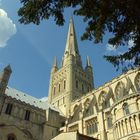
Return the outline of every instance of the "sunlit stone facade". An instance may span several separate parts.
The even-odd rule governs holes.
[[[57,59],[55,58],[50,77],[50,83],[49,88],[48,101],[44,102],[31,96],[7,86],[12,71],[10,66],[8,66],[0,73],[0,140],[64,140],[92,140],[93,138],[101,140],[140,140],[140,68],[133,69],[121,75],[106,83],[102,86],[97,88],[94,87],[94,77],[92,68],[89,57],[87,57],[86,67],[83,69],[81,57],[79,53],[78,46],[73,22],[71,18],[70,22],[65,51],[62,60],[61,65],[58,69],[57,63]]]
[[[89,57],[87,57],[87,63],[85,68],[83,68],[81,58],[79,53],[78,48],[74,26],[72,19],[71,18],[70,22],[67,40],[66,47],[62,61],[62,67],[58,68],[56,58],[52,69],[50,82],[49,101],[52,104],[58,107],[63,112],[66,117],[65,127],[60,128],[60,132],[77,131],[85,135],[86,135],[103,140],[130,140],[128,139],[136,140],[140,140],[140,69],[138,68],[127,72],[121,75],[106,83],[102,86],[98,88],[94,88],[93,78],[92,67],[90,63]]]

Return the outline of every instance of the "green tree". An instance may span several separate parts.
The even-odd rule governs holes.
[[[65,8],[72,7],[74,8],[74,14],[78,16],[82,16],[84,21],[87,25],[85,31],[81,37],[82,40],[91,40],[95,43],[103,42],[104,35],[108,32],[112,32],[112,37],[109,38],[108,43],[112,45],[116,48],[122,45],[126,46],[131,39],[134,43],[132,47],[122,54],[118,55],[103,56],[116,67],[118,68],[121,66],[125,68],[140,66],[140,0],[19,0],[24,5],[19,9],[18,14],[20,17],[19,22],[26,24],[33,23],[38,25],[43,19],[47,20],[51,17],[53,17],[57,25],[63,25],[65,21],[63,14]]]

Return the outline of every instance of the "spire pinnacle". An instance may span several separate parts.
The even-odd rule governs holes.
[[[4,71],[9,71],[11,74],[12,70],[10,64],[8,65],[4,68]]]
[[[55,55],[53,67],[57,67],[57,59]]]
[[[87,62],[86,66],[89,67],[87,66],[91,66],[90,59],[88,55],[87,57]]]
[[[71,16],[70,20],[68,33],[67,38],[65,52],[65,54],[63,55],[70,54],[75,55],[73,56],[79,55],[78,45],[77,42],[76,35],[75,31],[74,24],[72,17]]]
[[[53,73],[57,71],[58,70],[57,63],[57,58],[55,56],[54,61],[54,63],[52,69],[51,73],[52,72]]]

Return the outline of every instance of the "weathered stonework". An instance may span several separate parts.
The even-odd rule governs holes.
[[[106,83],[102,86],[95,89],[94,86],[92,68],[89,57],[87,57],[87,63],[85,68],[83,68],[81,58],[79,53],[73,21],[71,18],[70,22],[67,40],[64,54],[60,69],[57,65],[57,59],[55,58],[50,77],[50,81],[48,101],[44,102],[7,86],[12,70],[8,65],[0,75],[0,140],[62,140],[62,139],[69,140],[79,140],[94,139],[92,138],[103,140],[140,140],[140,67],[129,71],[121,75]]]

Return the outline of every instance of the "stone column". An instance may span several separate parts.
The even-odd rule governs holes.
[[[124,136],[127,135],[127,129],[125,120],[123,120],[122,124],[123,122],[123,128]]]
[[[99,126],[100,129],[99,129],[101,132],[101,139],[103,140],[107,140],[106,132],[105,128],[104,117],[104,112],[103,111],[99,112],[98,119],[99,121],[100,119]]]
[[[87,134],[86,131],[86,124],[84,120],[83,121],[83,134],[86,135]]]
[[[137,114],[135,118],[135,120],[138,131],[140,131],[140,125],[139,114]]]
[[[121,125],[119,121],[118,125],[119,127],[120,137],[121,139],[122,135]]]
[[[79,114],[79,117],[80,119],[78,123],[79,125],[78,124],[79,128],[79,133],[83,134],[83,112],[82,110]]]
[[[117,140],[118,136],[117,135],[117,130],[115,125],[113,128],[113,135],[115,140]]]
[[[130,119],[128,119],[127,127],[128,129],[128,134],[132,133],[132,131]]]
[[[117,127],[118,137],[119,139],[120,137],[119,125],[117,123]]]
[[[126,134],[127,136],[128,132],[128,122],[126,118],[125,122]]]
[[[116,131],[117,139],[119,138],[119,134],[117,126],[115,127]]]
[[[131,121],[133,132],[136,132],[137,130],[137,129],[134,116],[133,117],[132,119],[131,117]]]
[[[125,135],[124,131],[124,127],[123,120],[121,122],[122,134],[123,137]]]
[[[68,117],[65,122],[65,130],[63,131],[68,132]]]

